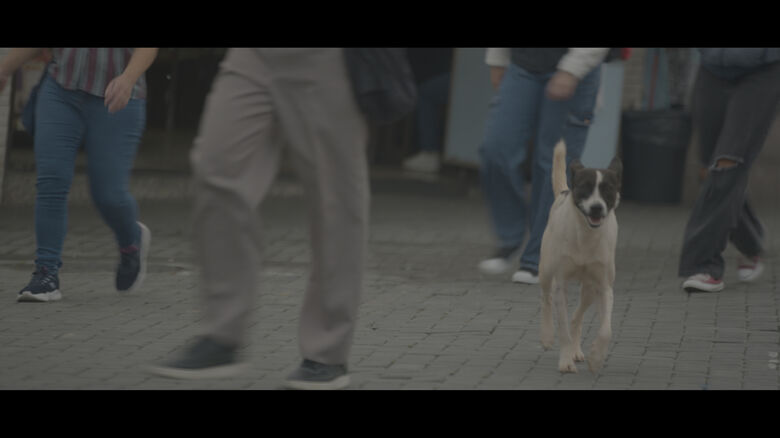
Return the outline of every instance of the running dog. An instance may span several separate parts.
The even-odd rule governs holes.
[[[592,345],[588,359],[589,368],[594,373],[600,369],[605,359],[611,335],[611,317],[613,305],[613,285],[615,277],[615,253],[618,230],[617,220],[614,212],[619,203],[622,172],[622,162],[615,156],[607,169],[586,168],[576,159],[570,165],[572,190],[568,188],[566,168],[566,145],[561,140],[554,149],[552,183],[555,197],[541,244],[539,279],[542,293],[541,343],[546,350],[553,347],[555,335],[552,306],[554,301],[557,315],[560,347],[559,371],[563,373],[577,373],[575,362],[586,360],[581,348],[582,322],[584,313],[592,303],[597,302],[601,324],[597,336]],[[570,282],[581,283],[580,303],[569,328],[566,295],[567,287]]]

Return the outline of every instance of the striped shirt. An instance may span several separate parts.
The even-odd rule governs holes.
[[[122,73],[128,65],[133,52],[133,48],[52,48],[52,62],[47,71],[54,80],[65,89],[83,91],[95,96],[104,97],[106,88],[110,81]],[[142,74],[133,89],[131,99],[146,99],[146,74]]]

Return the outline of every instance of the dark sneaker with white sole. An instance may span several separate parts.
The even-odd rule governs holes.
[[[138,222],[141,232],[141,241],[139,245],[133,245],[129,247],[120,249],[120,262],[117,268],[116,279],[116,288],[118,291],[131,293],[140,288],[145,278],[147,267],[147,260],[151,238],[151,234],[148,228],[143,224]]]
[[[57,273],[52,271],[45,267],[39,266],[35,270],[29,283],[18,293],[17,302],[43,302],[56,301],[61,299],[62,295],[59,289],[59,281]]]
[[[345,365],[327,365],[309,360],[303,360],[300,366],[288,376],[283,385],[288,389],[309,390],[336,390],[346,388],[350,383],[350,379]]]
[[[203,337],[186,350],[181,357],[167,364],[147,366],[147,371],[162,377],[181,379],[214,379],[232,377],[245,370],[246,364],[236,360],[236,348],[223,345],[216,342],[207,337]]]

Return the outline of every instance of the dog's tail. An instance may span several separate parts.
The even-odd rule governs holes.
[[[566,167],[566,147],[565,142],[561,139],[554,148],[554,153],[552,171],[552,176],[553,192],[556,197],[562,192],[568,190]]]

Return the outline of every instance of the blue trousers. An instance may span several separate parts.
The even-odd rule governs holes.
[[[553,200],[551,177],[553,148],[562,137],[567,145],[567,160],[581,157],[589,128],[592,123],[595,103],[600,83],[600,68],[596,68],[581,80],[573,97],[565,101],[553,101],[545,97],[545,88],[552,74],[533,74],[511,63],[490,106],[484,141],[480,148],[482,186],[488,203],[490,216],[501,247],[507,248],[522,246],[527,230],[530,236],[520,259],[520,267],[538,272],[539,255],[542,237]],[[529,156],[528,149],[530,140],[534,140],[530,201],[526,195],[523,164]]]
[[[67,228],[67,198],[74,175],[75,162],[79,148],[83,145],[87,158],[89,184],[91,196],[103,219],[113,231],[120,248],[139,243],[140,230],[137,224],[138,209],[136,201],[129,192],[129,177],[145,125],[145,101],[132,99],[125,108],[113,114],[108,113],[103,98],[79,91],[65,89],[48,76],[42,84],[38,95],[34,144],[37,176],[35,209],[36,257],[35,263],[56,272],[62,264],[61,255]]]

